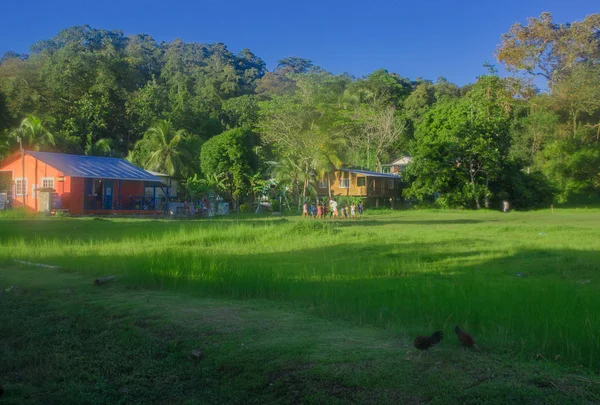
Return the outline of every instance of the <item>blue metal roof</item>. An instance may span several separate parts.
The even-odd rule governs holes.
[[[393,174],[389,174],[371,171],[366,170],[350,169],[340,169],[341,171],[358,174],[370,177],[378,177],[392,179],[401,179],[400,176]]]
[[[85,178],[114,179],[117,180],[135,180],[151,182],[162,182],[159,178],[138,167],[122,159],[116,158],[101,157],[30,151],[26,151],[25,153],[53,167],[61,172],[66,176]]]

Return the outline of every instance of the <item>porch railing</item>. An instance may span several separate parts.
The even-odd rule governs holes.
[[[84,197],[84,210],[139,210],[141,211],[146,210],[164,210],[164,203],[157,198],[158,201],[155,203],[155,198],[142,195],[138,196],[116,197],[116,198],[105,196],[104,198],[97,196],[88,196]]]

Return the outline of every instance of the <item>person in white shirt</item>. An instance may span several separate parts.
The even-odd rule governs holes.
[[[337,209],[338,204],[335,200],[331,199],[330,202],[330,208],[333,214],[333,218],[334,220],[338,218],[338,207]]]

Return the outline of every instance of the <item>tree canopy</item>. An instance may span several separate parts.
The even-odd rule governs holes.
[[[413,80],[383,68],[358,78],[345,74],[332,74],[302,56],[284,56],[270,72],[261,58],[248,49],[234,53],[223,43],[203,44],[177,40],[159,43],[147,34],[125,35],[122,31],[80,26],[64,29],[52,38],[34,43],[28,55],[8,52],[0,58],[0,159],[17,149],[19,136],[26,148],[93,155],[123,157],[144,168],[183,177],[190,191],[209,186],[237,199],[252,198],[267,180],[298,201],[315,195],[319,182],[330,181],[330,173],[341,166],[381,171],[384,164],[408,154],[414,159],[404,176],[403,197],[417,203],[430,202],[447,207],[492,207],[507,197],[523,208],[539,206],[553,199],[561,203],[600,200],[600,30],[600,14],[592,14],[579,21],[557,24],[547,12],[538,17],[507,28],[496,51],[497,60],[515,74],[503,78],[487,63],[489,73],[479,77],[476,82],[461,87],[441,77],[433,81],[421,78]],[[547,79],[548,91],[537,90],[530,79],[537,76]]]

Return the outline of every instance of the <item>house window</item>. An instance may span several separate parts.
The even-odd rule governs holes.
[[[328,188],[328,184],[326,180],[321,180],[319,183],[319,188],[323,189],[327,189]]]
[[[394,189],[394,180],[392,179],[388,179],[388,184],[387,186],[389,190]]]
[[[36,184],[32,184],[31,188],[32,192],[32,198],[37,198],[37,190],[39,186]]]
[[[16,180],[16,195],[19,196],[27,195],[27,187],[28,179],[26,178],[20,178]]]
[[[46,177],[48,178],[42,178],[42,188],[53,188],[54,190],[54,178],[50,177]]]
[[[366,178],[364,177],[358,177],[357,180],[357,186],[362,187],[364,187],[366,184]]]
[[[350,188],[350,179],[348,178],[340,178],[339,181],[339,188]]]

